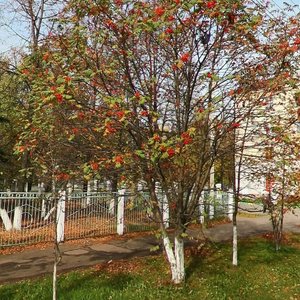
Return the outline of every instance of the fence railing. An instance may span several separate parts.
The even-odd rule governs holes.
[[[60,242],[67,240],[92,237],[97,237],[116,233],[120,235],[129,232],[150,230],[158,228],[158,224],[154,220],[151,210],[151,201],[148,193],[143,192],[132,194],[123,189],[117,193],[105,192],[72,193],[69,195],[64,191],[54,198],[51,194],[4,192],[0,193],[0,246],[8,246],[53,241],[56,227],[57,239]],[[233,194],[221,192],[205,192],[199,200],[199,208],[194,217],[203,223],[205,217],[212,218],[219,215],[227,215],[231,217],[233,210]],[[161,193],[161,208],[165,224],[168,228],[171,221],[170,212],[166,198]]]

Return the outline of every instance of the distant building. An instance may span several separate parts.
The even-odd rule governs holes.
[[[240,182],[240,193],[244,195],[251,195],[258,196],[272,193],[275,182],[274,178],[280,174],[274,174],[278,168],[279,164],[286,159],[293,162],[289,168],[295,170],[300,170],[299,165],[299,158],[297,161],[297,147],[299,150],[300,124],[300,90],[296,89],[288,88],[284,91],[273,95],[263,96],[259,101],[260,105],[257,105],[236,131],[235,139],[236,143],[235,163],[236,181],[239,168],[239,162],[241,161],[240,167],[241,171]]]

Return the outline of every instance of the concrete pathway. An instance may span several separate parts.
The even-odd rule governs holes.
[[[125,239],[120,239],[110,240],[106,242],[95,242],[87,245],[79,244],[63,244],[60,246],[62,254],[62,261],[58,269],[59,273],[78,268],[91,266],[114,260],[126,259],[134,257],[151,255],[150,249],[161,242],[154,237],[147,235],[147,236]],[[53,266],[53,248],[50,247],[43,250],[38,249],[24,250],[26,251],[5,255],[0,256],[0,283],[20,280],[25,278],[29,278],[51,273]],[[245,237],[257,234],[268,232],[272,230],[270,221],[268,216],[250,217],[238,217],[238,231],[240,237]],[[232,224],[223,224],[201,231],[194,229],[190,231],[190,234],[200,239],[208,238],[216,242],[229,240],[232,236]],[[285,231],[300,232],[300,215],[286,214],[284,229]]]

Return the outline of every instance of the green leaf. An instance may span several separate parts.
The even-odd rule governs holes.
[[[84,76],[87,77],[92,77],[94,73],[93,72],[92,70],[88,69],[84,71]]]
[[[70,95],[64,95],[64,98],[67,100],[71,100],[73,97]]]
[[[65,83],[65,79],[63,77],[59,76],[56,81],[57,84],[61,84]]]
[[[70,141],[74,140],[75,136],[74,134],[71,134],[68,139],[68,141]]]
[[[85,165],[83,169],[83,170],[85,174],[89,174],[91,171],[91,169],[89,165]]]
[[[137,150],[135,151],[136,155],[137,155],[142,158],[146,158],[145,157],[144,151],[140,150]]]

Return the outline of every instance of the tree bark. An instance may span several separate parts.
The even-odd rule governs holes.
[[[55,239],[54,249],[55,257],[53,269],[53,300],[56,300],[57,298],[57,267],[61,260],[61,255],[58,242]]]
[[[55,213],[54,234],[54,256],[53,275],[53,286],[53,300],[57,300],[57,267],[61,260],[62,259],[61,254],[59,247],[58,236],[58,217],[57,219],[58,211],[58,200],[55,196],[55,194],[53,194],[56,202],[55,205],[55,209],[56,215]]]
[[[176,236],[175,239],[175,246],[174,250],[175,250],[176,263],[177,267],[177,271],[176,276],[174,282],[177,283],[182,283],[185,279],[184,257],[184,243],[183,239],[179,236]]]
[[[166,252],[167,258],[170,265],[171,272],[172,278],[172,282],[175,284],[179,284],[183,283],[185,279],[184,260],[184,244],[183,240],[180,236],[176,236],[174,239],[174,250],[173,250],[170,239],[166,234],[163,238],[164,247]]]
[[[239,265],[238,264],[238,241],[237,230],[236,217],[234,213],[233,222],[233,245],[232,252],[233,250],[232,259],[232,264],[235,266]]]

